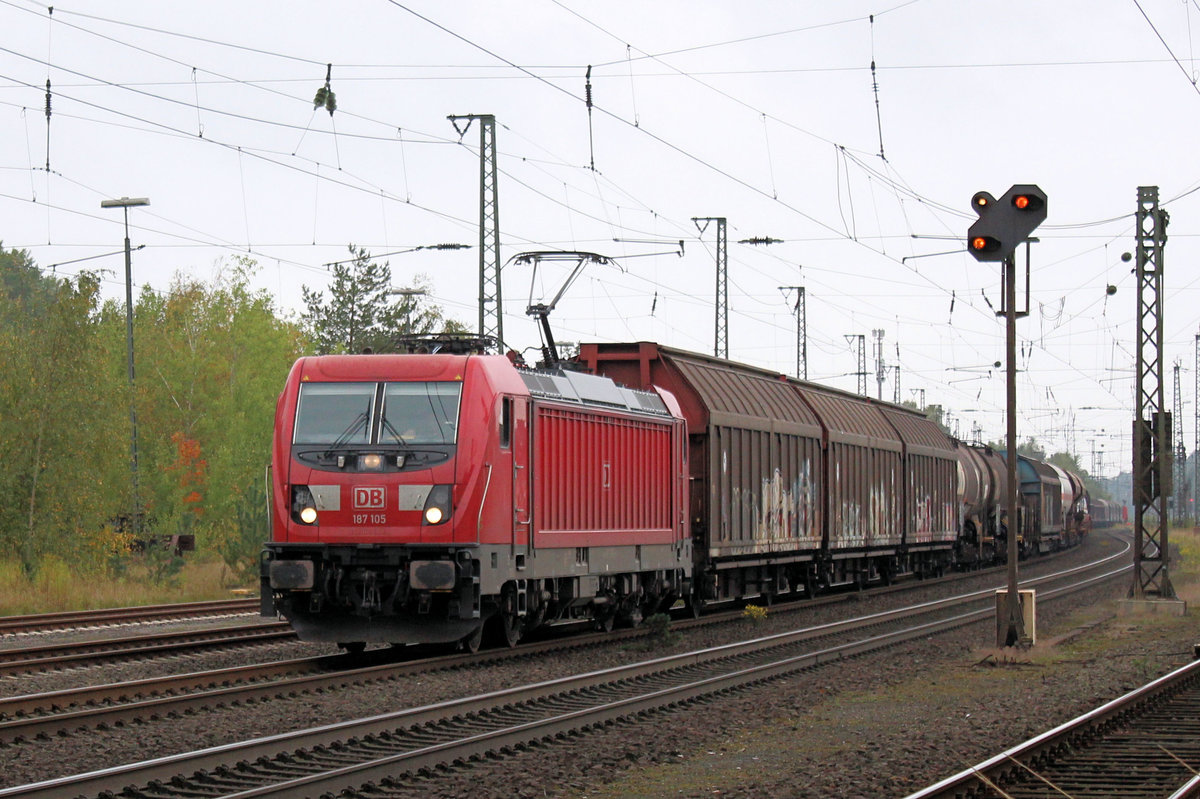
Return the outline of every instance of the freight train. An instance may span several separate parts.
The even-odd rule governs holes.
[[[271,533],[261,560],[262,614],[287,617],[303,640],[334,642],[354,652],[369,642],[458,642],[473,651],[486,634],[511,647],[530,630],[558,622],[588,620],[604,629],[670,608],[681,600],[695,611],[719,601],[813,595],[837,585],[862,586],[907,575],[923,577],[1002,558],[1009,526],[1003,512],[1004,454],[959,443],[918,412],[744,365],[646,342],[583,345],[571,368],[527,370],[506,357],[471,350],[399,355],[345,355],[301,358],[294,364],[278,402],[270,472]],[[1018,535],[1025,552],[1068,546],[1087,530],[1087,498],[1077,477],[1022,457]]]

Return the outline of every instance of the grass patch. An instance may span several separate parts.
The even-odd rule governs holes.
[[[231,598],[231,589],[242,588],[257,589],[256,585],[230,585],[228,571],[217,556],[206,553],[190,553],[177,576],[170,584],[155,581],[152,574],[153,564],[131,556],[127,567],[120,576],[112,578],[80,573],[59,558],[46,558],[32,576],[27,576],[16,561],[0,561],[0,614],[5,616],[77,610],[161,604]]]

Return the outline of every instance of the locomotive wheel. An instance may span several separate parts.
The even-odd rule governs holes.
[[[472,654],[477,653],[480,648],[483,636],[483,626],[482,622],[474,631],[459,641],[460,647]]]
[[[508,585],[503,590],[499,606],[496,612],[489,621],[492,628],[491,636],[496,644],[512,648],[516,646],[520,639],[522,621],[517,612],[517,598],[515,586]]]
[[[356,656],[362,654],[365,650],[366,646],[366,642],[338,642],[338,647],[346,651],[346,653],[352,656]]]

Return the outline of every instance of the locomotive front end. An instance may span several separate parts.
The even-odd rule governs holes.
[[[467,355],[365,355],[304,358],[296,362],[278,405],[271,468],[272,536],[264,547],[261,576],[264,615],[287,617],[303,640],[336,642],[355,650],[370,642],[449,642],[467,637],[482,624],[478,588],[477,538],[458,512],[473,475],[459,476],[456,466],[464,439],[462,416]]]

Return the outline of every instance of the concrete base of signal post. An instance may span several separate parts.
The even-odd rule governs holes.
[[[1187,616],[1187,604],[1184,600],[1172,599],[1125,599],[1118,601],[1118,616],[1124,617],[1162,614],[1174,616]]]

